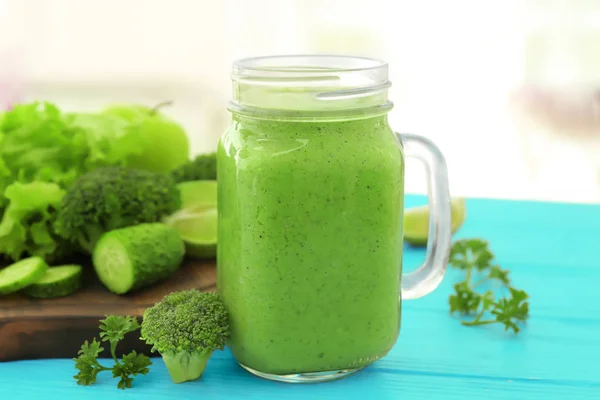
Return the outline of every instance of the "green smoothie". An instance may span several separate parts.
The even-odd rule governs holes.
[[[278,375],[360,368],[386,355],[397,339],[400,326],[400,292],[404,166],[402,153],[384,115],[326,122],[281,121],[255,118],[234,114],[232,127],[223,137],[218,149],[219,211],[218,252],[218,287],[230,312],[232,332],[230,347],[239,363],[258,371]]]

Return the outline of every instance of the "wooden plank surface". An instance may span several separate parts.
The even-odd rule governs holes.
[[[83,288],[73,295],[61,298],[44,300],[32,299],[19,295],[0,297],[0,361],[43,358],[69,358],[75,356],[82,342],[86,340],[90,340],[98,334],[98,321],[106,315],[128,315],[141,317],[144,310],[169,293],[175,291],[196,288],[206,291],[216,290],[216,270],[214,261],[197,261],[187,260],[178,272],[166,281],[148,288],[122,296],[116,295],[104,288],[95,276],[91,267],[86,267]],[[129,335],[123,343],[123,347],[148,353],[149,349],[133,335]]]

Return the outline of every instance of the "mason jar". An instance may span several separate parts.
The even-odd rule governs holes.
[[[229,311],[232,333],[229,347],[237,361],[250,372],[265,378],[290,382],[321,381],[335,379],[355,372],[386,355],[398,339],[401,317],[401,300],[421,297],[435,289],[443,278],[447,263],[451,238],[450,203],[446,167],[442,154],[431,142],[419,136],[395,134],[389,124],[387,115],[393,105],[388,99],[388,65],[381,61],[357,57],[316,55],[264,57],[240,60],[233,65],[233,99],[228,107],[232,115],[232,124],[220,141],[218,152],[218,289]],[[430,234],[425,264],[412,273],[402,275],[404,176],[404,155],[418,157],[426,164],[430,181]]]

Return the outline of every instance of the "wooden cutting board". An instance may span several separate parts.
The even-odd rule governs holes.
[[[96,277],[91,267],[85,270],[83,288],[73,295],[63,298],[43,300],[30,299],[21,295],[13,295],[0,298],[0,361],[46,358],[73,358],[84,341],[98,337],[98,321],[106,315],[128,315],[141,317],[145,309],[157,302],[165,295],[174,291],[196,288],[205,291],[214,291],[216,287],[216,269],[214,260],[200,261],[188,260],[175,275],[165,282],[136,292],[121,296],[113,294],[103,287]],[[134,350],[149,354],[149,347],[139,340],[139,334],[131,333],[118,346],[129,351]]]

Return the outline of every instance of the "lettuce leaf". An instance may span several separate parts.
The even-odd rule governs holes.
[[[0,190],[2,190],[8,186],[12,181],[12,175],[10,171],[2,157],[0,155]],[[3,195],[0,195],[0,218],[3,212],[3,208],[6,206],[7,200]],[[0,148],[2,145],[2,137],[0,134]]]
[[[0,157],[3,161],[4,168],[9,170],[3,174],[0,166],[0,178],[7,174],[10,178],[0,181],[0,193],[13,181],[26,182],[38,181],[53,182],[64,188],[69,186],[76,178],[93,169],[104,166],[124,165],[130,156],[141,152],[140,145],[140,131],[125,119],[113,116],[87,113],[78,113],[64,114],[53,104],[46,102],[35,102],[27,104],[18,105],[5,114],[0,126]]]
[[[117,116],[88,113],[71,113],[66,116],[68,122],[78,129],[85,132],[89,150],[85,163],[86,170],[91,170],[100,167],[109,165],[113,166],[118,165],[125,165],[128,158],[132,155],[142,154],[143,147],[139,145],[142,141],[141,133],[138,125]]]
[[[4,178],[0,183],[0,191],[4,192],[7,186],[16,181],[22,182],[43,181],[56,183],[62,187],[66,187],[85,171],[84,164],[89,152],[85,132],[67,125],[58,109],[50,103],[32,103],[16,106],[5,114],[0,129],[2,133],[2,139],[0,149],[0,157],[3,161],[5,171]]]
[[[4,193],[9,202],[0,223],[0,252],[15,260],[19,259],[25,254],[35,256],[47,257],[54,254],[63,245],[62,241],[56,234],[53,227],[56,216],[56,212],[66,192],[58,184],[38,181],[25,184],[17,182],[7,187]]]

